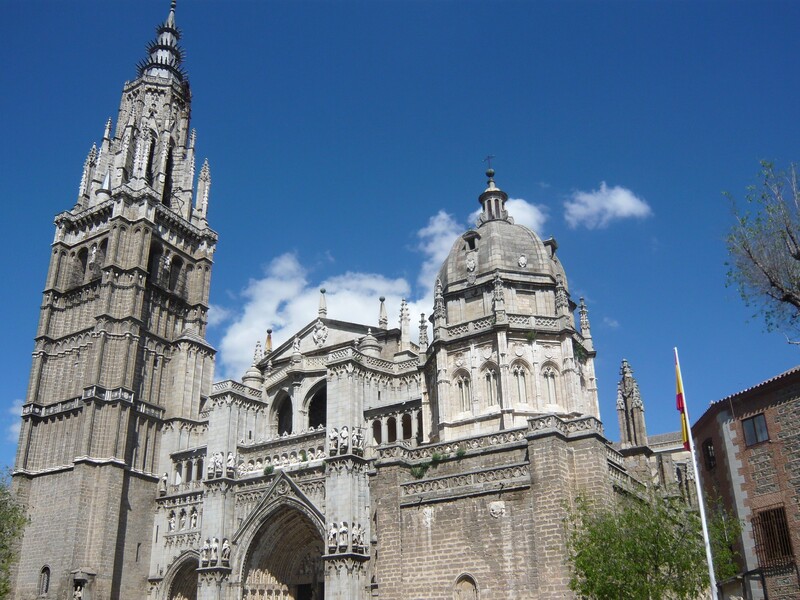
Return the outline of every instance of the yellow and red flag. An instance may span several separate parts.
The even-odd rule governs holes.
[[[680,413],[682,438],[683,444],[685,450],[690,450],[689,437],[690,433],[685,403],[681,372],[676,348],[675,353],[676,389],[676,408]]]

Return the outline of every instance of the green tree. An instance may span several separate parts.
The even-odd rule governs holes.
[[[660,600],[666,598],[685,600],[697,598],[708,588],[709,582],[699,514],[686,508],[682,501],[653,496],[647,500],[625,497],[612,507],[600,509],[591,506],[580,498],[568,524],[570,556],[574,572],[570,584],[572,590],[582,597],[595,600]],[[720,558],[723,569],[716,568],[717,573],[729,576],[736,572],[730,544],[726,544],[727,554],[721,551]]]
[[[18,503],[10,488],[8,475],[7,471],[0,474],[0,598],[6,598],[10,592],[10,566],[16,558],[15,554],[16,544],[20,537],[26,521],[23,507]]]
[[[800,190],[798,186],[796,165],[790,165],[788,172],[776,171],[771,163],[762,161],[759,182],[747,188],[744,202],[738,202],[728,193],[733,209],[735,221],[727,238],[727,245],[730,256],[727,284],[737,288],[746,304],[756,309],[756,314],[763,316],[768,330],[791,329],[796,334],[800,329]]]

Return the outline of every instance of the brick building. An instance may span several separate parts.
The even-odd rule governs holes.
[[[195,137],[190,125],[191,93],[182,61],[174,4],[133,79],[124,86],[116,123],[107,122],[100,145],[87,156],[75,206],[58,214],[13,479],[29,517],[14,572],[13,598],[153,599],[164,600],[284,598],[295,600],[569,598],[564,512],[579,493],[607,503],[618,490],[640,491],[645,482],[670,480],[670,470],[647,446],[641,399],[623,365],[621,425],[633,419],[619,452],[605,439],[600,419],[594,369],[595,353],[586,305],[572,299],[556,244],[513,222],[491,170],[479,199],[482,209],[477,225],[456,239],[438,274],[432,318],[422,319],[412,340],[410,311],[404,303],[397,327],[391,328],[383,301],[376,299],[375,323],[347,323],[329,317],[323,290],[317,313],[286,343],[274,349],[268,333],[242,380],[212,383],[215,352],[205,339],[211,268],[217,237],[208,220],[211,179],[207,161],[195,179]],[[69,510],[52,499],[70,497]]]
[[[741,575],[733,581],[724,582],[725,597],[741,596],[747,598],[792,599],[800,597],[800,581],[795,555],[800,542],[800,367],[796,367],[762,383],[713,403],[692,428],[701,470],[704,493],[710,502],[720,502],[743,523],[742,536],[735,544],[740,555]]]

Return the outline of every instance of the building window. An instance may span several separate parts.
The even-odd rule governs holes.
[[[470,382],[468,376],[462,375],[457,380],[457,384],[460,403],[460,408],[462,412],[467,412],[471,410],[471,405]]]
[[[527,376],[525,368],[517,364],[512,371],[515,383],[517,399],[518,403],[523,404],[527,404],[528,401],[527,396]]]
[[[769,440],[766,422],[765,418],[763,414],[759,414],[742,421],[744,432],[745,442],[747,446],[751,446],[755,444],[764,442]]]
[[[49,590],[50,580],[50,571],[49,567],[45,566],[41,570],[39,582],[39,596],[48,594]]]
[[[496,372],[491,368],[484,373],[486,402],[488,406],[492,406],[498,404],[497,383]]]
[[[705,465],[708,470],[713,469],[716,465],[716,460],[714,447],[712,439],[708,439],[703,442],[703,454],[705,461]]]
[[[784,507],[779,506],[758,512],[753,518],[753,529],[755,541],[755,546],[760,568],[775,567],[788,565],[794,560],[789,529]]]

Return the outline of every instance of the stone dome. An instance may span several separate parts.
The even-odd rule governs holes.
[[[554,239],[543,242],[539,236],[528,228],[514,223],[509,219],[494,219],[482,223],[475,229],[469,230],[455,241],[439,272],[439,278],[444,289],[454,284],[491,275],[497,270],[505,274],[517,273],[522,276],[550,276],[555,283],[557,275],[561,275],[566,287],[566,279],[562,265],[554,254],[556,246]]]

